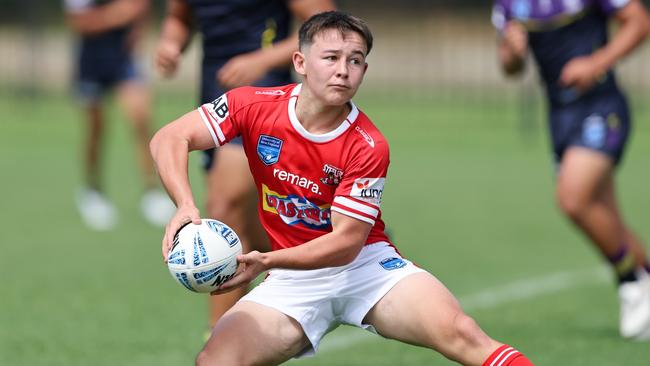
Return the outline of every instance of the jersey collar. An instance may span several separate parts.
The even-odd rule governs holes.
[[[295,109],[298,96],[301,90],[302,84],[297,84],[292,91],[291,94],[288,105],[288,112],[290,121],[294,129],[305,138],[313,142],[322,143],[328,142],[333,140],[345,132],[356,120],[359,114],[359,112],[355,104],[351,101],[349,102],[351,106],[351,110],[345,120],[335,129],[324,134],[314,134],[309,132],[305,129],[297,118]]]

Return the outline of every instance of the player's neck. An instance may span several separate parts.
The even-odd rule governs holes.
[[[301,91],[296,103],[296,115],[301,125],[309,132],[313,134],[324,134],[334,130],[345,120],[351,109],[350,102],[340,106],[325,105],[311,95],[310,93]]]

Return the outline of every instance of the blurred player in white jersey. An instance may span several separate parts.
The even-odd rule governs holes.
[[[217,323],[210,338],[197,358],[196,365],[275,364],[316,351],[322,337],[342,323],[361,327],[393,339],[434,349],[451,359],[466,365],[528,366],[532,364],[523,354],[490,338],[462,310],[453,295],[433,276],[401,256],[385,234],[380,208],[389,161],[388,143],[371,121],[351,100],[361,83],[367,67],[366,57],[372,46],[372,35],[363,20],[339,12],[327,12],[312,16],[300,29],[299,51],[293,54],[294,69],[303,77],[303,83],[268,88],[248,87],[234,89],[167,125],[155,135],[150,146],[162,180],[179,209],[168,225],[162,243],[162,255],[166,259],[174,234],[184,223],[200,223],[187,174],[188,151],[224,145],[237,136],[241,137],[258,193],[260,219],[270,238],[273,251],[266,253],[254,251],[239,257],[240,271],[216,292],[221,293],[249,284],[259,273],[269,270],[268,277],[230,309]]]
[[[76,91],[83,107],[88,128],[84,146],[85,180],[83,188],[77,192],[76,202],[82,218],[89,227],[98,230],[110,230],[117,222],[117,214],[113,205],[105,195],[102,177],[102,146],[104,135],[105,115],[102,103],[108,91],[115,88],[119,102],[132,126],[139,169],[144,183],[144,192],[141,202],[141,209],[144,216],[151,223],[160,226],[164,225],[174,211],[174,207],[162,191],[156,188],[156,179],[151,158],[148,153],[147,145],[151,134],[151,120],[150,93],[137,72],[133,56],[149,6],[149,0],[65,0],[67,22],[79,36],[78,57],[75,69]]]

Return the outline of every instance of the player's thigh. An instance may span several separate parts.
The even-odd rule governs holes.
[[[290,317],[270,307],[248,301],[241,301],[228,311],[218,322],[214,329],[210,338],[199,355],[197,363],[201,365],[271,365],[281,363],[291,358],[308,346],[309,342],[298,322]]]
[[[241,205],[249,201],[255,190],[253,178],[249,170],[247,159],[242,145],[230,144],[217,148],[215,161],[208,172],[207,184],[208,182],[208,198],[209,204],[232,209],[236,205]]]
[[[597,201],[605,191],[607,182],[610,178],[614,167],[612,158],[600,152],[586,148],[577,146],[572,146],[565,151],[558,174],[557,181],[557,195],[560,202],[571,205],[580,205],[589,202]]]
[[[480,329],[476,323],[463,312],[458,302],[446,287],[432,275],[425,272],[410,275],[399,282],[373,307],[364,319],[364,323],[373,325],[379,334],[386,337],[417,345],[433,348],[441,352],[448,357],[456,357],[463,352],[470,350],[472,354],[486,358],[495,343]]]

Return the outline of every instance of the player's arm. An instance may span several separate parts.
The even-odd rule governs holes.
[[[520,75],[524,69],[527,50],[527,46],[528,38],[526,29],[519,22],[509,21],[499,36],[498,45],[498,56],[504,73],[508,75]]]
[[[237,275],[220,287],[214,294],[220,294],[249,283],[261,273],[272,268],[280,268],[306,270],[341,266],[351,263],[357,256],[364,245],[370,232],[372,225],[368,223],[337,212],[331,211],[332,231],[315,239],[298,246],[264,253],[253,251],[238,257],[238,261],[244,265]]]
[[[293,52],[297,51],[298,45],[298,33],[294,32],[290,36],[283,40],[274,43],[272,47],[264,47],[254,51],[234,57],[219,70],[217,77],[221,85],[230,88],[251,84],[262,77],[272,69],[284,66],[290,63]],[[313,15],[322,12],[336,9],[334,2],[331,0],[289,0],[288,6],[295,19],[301,23]]]
[[[149,0],[117,0],[107,4],[95,7],[84,8],[77,10],[69,8],[66,13],[66,21],[77,33],[89,35],[99,33],[126,26],[147,14],[150,4]]]
[[[162,24],[162,28],[161,33],[156,50],[155,61],[156,67],[159,73],[166,77],[170,77],[176,72],[180,59],[182,53],[190,42],[193,31],[193,20],[190,7],[185,0],[168,0],[166,14]]]
[[[565,65],[560,76],[560,83],[564,86],[574,87],[583,93],[589,89],[610,69],[621,59],[641,44],[650,31],[650,18],[643,4],[638,0],[630,0],[630,2],[615,13],[614,17],[619,24],[619,28],[609,42],[603,47],[596,51],[592,55],[574,58]]]
[[[177,212],[168,224],[166,228],[162,243],[162,254],[166,262],[168,252],[172,245],[173,237],[179,228],[187,222],[200,223],[200,216],[199,211],[196,207],[191,188],[188,175],[188,160],[189,152],[195,150],[203,150],[214,147],[215,143],[205,126],[198,111],[195,109],[160,129],[153,137],[150,143],[150,151],[162,183],[177,207]]]

